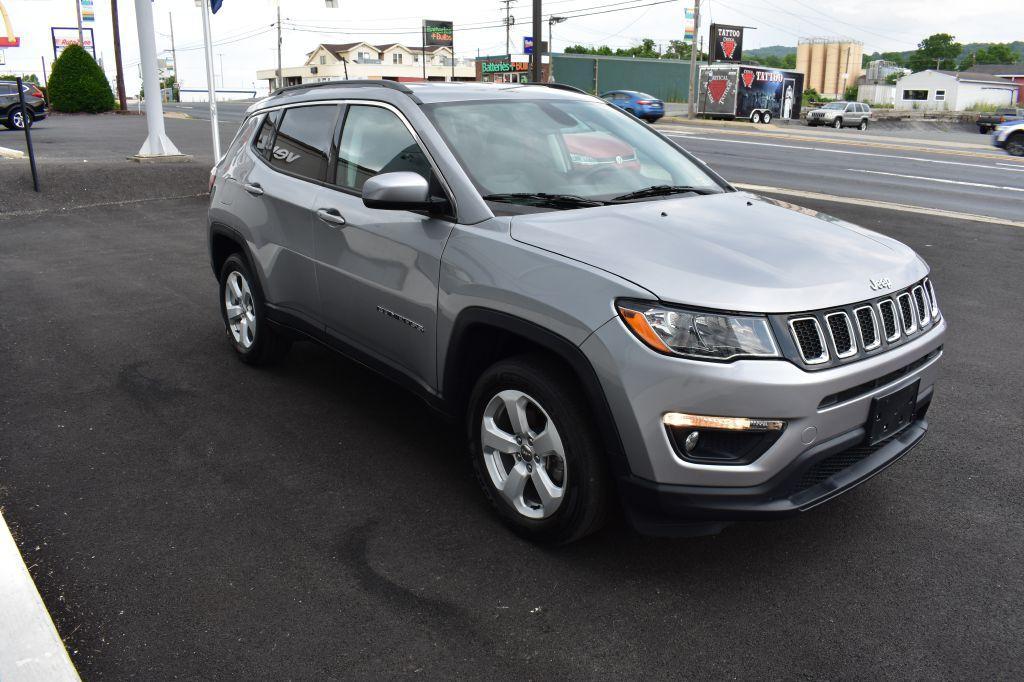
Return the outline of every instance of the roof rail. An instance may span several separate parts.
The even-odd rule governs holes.
[[[423,103],[408,86],[398,82],[387,80],[366,80],[354,79],[350,80],[327,81],[286,86],[279,88],[272,93],[272,97],[282,93],[321,87],[381,87],[397,91],[407,95],[418,104]]]
[[[535,83],[528,83],[528,85],[537,85],[546,87],[574,92],[581,94],[590,95],[590,93],[571,85],[554,82],[537,82]]]

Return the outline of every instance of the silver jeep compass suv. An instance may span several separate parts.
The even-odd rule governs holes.
[[[806,511],[867,479],[905,454],[923,438],[946,327],[925,262],[907,246],[869,230],[792,205],[737,191],[705,165],[646,124],[605,102],[564,86],[501,84],[401,84],[384,81],[349,81],[286,88],[251,106],[232,145],[213,171],[208,240],[227,337],[242,361],[256,365],[280,358],[292,339],[315,340],[373,367],[463,423],[469,456],[487,500],[515,531],[542,542],[565,543],[595,531],[618,499],[634,527],[651,534],[706,534],[736,520],[783,517]]]

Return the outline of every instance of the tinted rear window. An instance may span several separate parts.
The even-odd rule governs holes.
[[[286,109],[279,127],[270,161],[271,165],[284,171],[310,179],[320,181],[325,179],[328,164],[331,142],[336,122],[338,107],[332,104],[328,105],[302,106]]]
[[[256,151],[263,157],[269,160],[272,149],[273,141],[277,122],[280,117],[281,110],[275,110],[267,114],[260,129],[255,146]]]

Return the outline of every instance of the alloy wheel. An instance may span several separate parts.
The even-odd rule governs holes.
[[[552,419],[536,400],[522,391],[509,389],[499,392],[490,399],[483,412],[480,433],[484,462],[491,481],[498,493],[523,516],[530,519],[546,519],[558,510],[565,496],[567,477],[565,449],[560,435]]]
[[[25,124],[23,112],[19,110],[13,113],[11,117],[11,121],[17,129],[23,129]]]
[[[224,289],[224,306],[229,329],[236,343],[245,349],[251,348],[256,338],[256,322],[254,304],[250,287],[244,276],[239,271],[235,270],[228,275]]]

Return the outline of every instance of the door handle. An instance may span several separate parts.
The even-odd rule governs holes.
[[[245,191],[254,196],[260,196],[264,194],[264,191],[259,183],[247,183],[243,185]]]
[[[336,209],[318,209],[316,212],[318,217],[323,221],[329,224],[343,226],[346,224],[346,220],[340,214]]]

